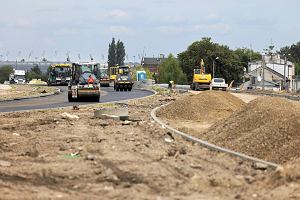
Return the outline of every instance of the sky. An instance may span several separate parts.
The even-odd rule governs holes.
[[[50,0],[0,0],[0,60],[14,60],[23,58],[27,60],[37,60],[44,56],[49,60],[65,60],[67,52],[73,61],[78,60],[79,54],[81,60],[88,60],[91,54],[95,59],[104,62],[107,58],[108,46],[113,36],[124,42],[128,61],[139,61],[143,54],[149,57],[157,56],[161,54],[167,55],[171,53],[175,55],[186,50],[188,46],[204,37],[211,37],[213,41],[228,46],[232,49],[246,47],[261,52],[273,42],[276,49],[299,42],[300,25],[298,21],[300,17],[300,0],[294,0],[277,1],[271,0],[138,0]]]

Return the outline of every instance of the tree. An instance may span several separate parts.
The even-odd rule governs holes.
[[[262,59],[262,55],[258,52],[256,52],[250,49],[246,48],[239,48],[234,51],[234,52],[238,58],[244,68],[248,69],[248,63],[252,61],[257,61]]]
[[[4,81],[8,81],[9,80],[9,76],[12,72],[13,74],[13,68],[10,66],[4,66],[0,67],[0,83],[4,83]]]
[[[42,73],[42,72],[37,64],[36,67],[35,65],[32,69],[31,67],[31,70],[25,73],[25,76],[27,80],[37,79],[41,79],[43,81],[47,81],[47,74]]]
[[[294,63],[295,63],[296,71],[295,69],[297,75],[300,75],[300,42],[297,43],[292,45],[284,47],[280,49],[279,54],[283,57],[285,57],[286,56],[288,60]]]
[[[183,72],[179,65],[179,63],[177,59],[171,54],[170,54],[167,59],[163,61],[160,65],[159,70],[159,81],[162,83],[170,83],[168,82],[172,80],[177,84],[186,84],[186,76]]]
[[[126,55],[125,53],[125,49],[124,45],[122,41],[118,40],[117,44],[116,45],[116,64],[120,65],[118,66],[124,65],[125,55]]]
[[[111,67],[116,66],[117,62],[116,64],[116,49],[115,38],[112,38],[112,42],[109,44],[108,55],[108,67]]]
[[[199,66],[202,58],[204,60],[206,73],[212,73],[213,63],[215,64],[215,77],[220,77],[224,78],[228,83],[235,79],[235,82],[239,82],[242,80],[243,72],[243,64],[240,59],[239,56],[227,46],[211,42],[211,38],[202,38],[202,40],[194,42],[187,49],[187,50],[179,54],[178,55],[180,66],[185,74],[187,75],[188,82],[191,83],[193,78],[193,70],[195,66]],[[217,56],[219,59],[216,60]]]

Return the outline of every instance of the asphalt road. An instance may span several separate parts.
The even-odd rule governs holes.
[[[96,102],[68,102],[67,95],[67,87],[60,87],[62,92],[61,94],[45,97],[28,99],[9,101],[4,102],[0,102],[0,112],[6,112],[19,111],[39,109],[43,109],[63,107],[78,105],[94,104]],[[103,87],[101,92],[100,103],[103,103],[117,101],[133,99],[148,96],[154,93],[150,91],[140,90],[134,90],[134,89],[130,92],[115,92],[112,87]]]

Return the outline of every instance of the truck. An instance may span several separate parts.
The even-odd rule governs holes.
[[[85,63],[73,63],[71,69],[71,80],[68,86],[68,101],[71,102],[82,100],[86,100],[98,102],[100,101],[100,64],[95,62],[87,62]],[[92,82],[89,82],[91,78]]]
[[[100,86],[103,87],[109,87],[110,85],[110,78],[108,68],[108,66],[104,65],[100,65]]]
[[[221,90],[226,91],[228,87],[228,84],[225,83],[225,79],[223,78],[213,78],[211,83],[210,88],[212,90]]]
[[[10,84],[25,84],[26,80],[25,75],[25,70],[19,70],[13,69],[13,73],[9,75],[9,80]]]
[[[132,90],[133,82],[130,67],[128,66],[121,66],[117,67],[117,72],[116,77],[114,83],[114,89],[117,91],[130,91]]]
[[[48,74],[48,78],[47,83],[49,86],[54,85],[68,85],[71,79],[71,68],[72,64],[68,63],[62,63],[60,64],[54,64],[49,67]]]
[[[193,77],[193,81],[190,87],[191,87],[192,90],[209,90],[212,78],[211,74],[206,74],[205,71],[204,63],[203,59],[201,59],[200,66],[201,67],[197,66],[194,69]]]

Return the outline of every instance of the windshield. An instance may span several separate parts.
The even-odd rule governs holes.
[[[108,69],[106,68],[101,68],[100,71],[100,76],[101,78],[108,77]]]
[[[123,68],[119,68],[119,74],[124,74],[125,75],[129,73],[129,71],[130,73],[129,68],[125,67]]]
[[[215,82],[219,83],[224,82],[225,82],[225,80],[221,78],[215,78],[214,81]]]
[[[195,69],[195,74],[200,74],[200,69]]]
[[[88,64],[84,64],[80,65],[77,65],[76,68],[75,76],[75,80],[79,80],[80,83],[86,83],[90,75],[95,81],[97,80],[98,72],[98,65]]]
[[[25,79],[25,75],[16,75],[16,77],[15,75],[16,79]]]
[[[64,77],[69,76],[71,75],[71,71],[70,68],[54,68],[52,72],[52,76],[53,75],[57,77]]]

